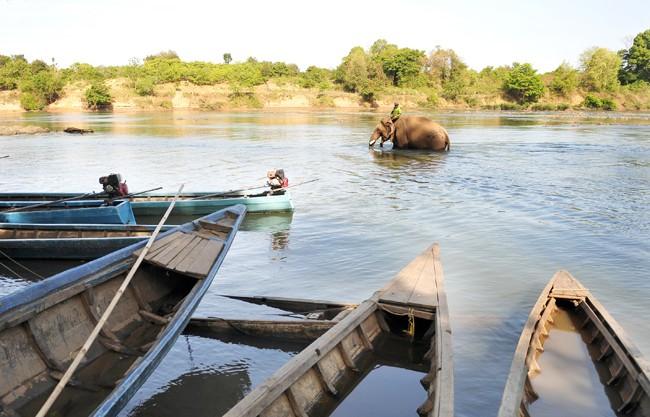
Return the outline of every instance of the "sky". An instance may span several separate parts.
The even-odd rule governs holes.
[[[596,46],[617,50],[628,47],[636,34],[650,28],[650,0],[544,0],[495,0],[487,1],[437,0],[365,1],[343,0],[318,1],[218,0],[207,1],[191,0],[0,0],[0,55],[24,54],[28,59],[54,60],[62,68],[77,61],[97,65],[126,65],[131,57],[140,59],[163,50],[175,50],[183,60],[222,62],[223,53],[231,53],[234,61],[242,61],[251,56],[259,60],[280,61],[298,64],[304,71],[310,64],[334,69],[354,45],[369,48],[375,40],[383,38],[399,46],[423,50],[428,53],[438,47],[454,49],[469,66],[478,70],[486,66],[508,65],[514,62],[529,62],[541,72],[554,70],[563,60],[577,66],[579,56],[585,49]]]

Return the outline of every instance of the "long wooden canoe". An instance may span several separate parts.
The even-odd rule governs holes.
[[[289,191],[280,194],[269,195],[265,192],[257,193],[235,192],[231,193],[205,192],[196,192],[184,193],[180,195],[175,205],[172,216],[196,216],[205,215],[226,207],[237,204],[247,205],[247,212],[294,211]],[[168,206],[170,201],[174,198],[174,194],[162,193],[148,193],[129,197],[135,217],[146,216],[161,216]],[[18,201],[29,201],[34,202],[53,201],[82,195],[85,193],[40,193],[0,193],[0,203]]]
[[[369,371],[367,358],[375,353],[376,348],[388,338],[403,345],[423,343],[428,347],[426,375],[421,382],[426,388],[425,403],[417,409],[421,415],[440,417],[451,417],[453,413],[453,378],[451,344],[451,335],[438,246],[434,245],[426,250],[407,266],[383,289],[361,304],[249,394],[224,416],[231,417],[258,416],[318,416],[329,415]]]
[[[155,241],[124,295],[81,366],[48,415],[53,416],[115,416],[153,371],[182,331],[212,281],[228,251],[246,211],[245,206],[234,206],[163,233]],[[145,244],[140,242],[99,259],[61,273],[0,299],[0,414],[4,417],[33,417],[86,339]]]
[[[97,200],[93,201],[74,201],[30,208],[27,207],[40,204],[43,202],[26,201],[0,202],[0,223],[34,223],[57,224],[135,224],[136,220],[130,202],[126,201],[116,201],[106,204],[102,201]],[[21,211],[10,211],[19,207]]]
[[[587,349],[615,414],[620,415],[644,417],[650,416],[650,369],[639,351],[631,341],[625,332],[591,293],[566,271],[558,271],[542,292],[532,310],[523,330],[516,348],[513,361],[504,391],[498,417],[521,417],[529,415],[529,406],[539,398],[532,382],[539,372],[543,372],[539,364],[540,356],[544,354],[544,345],[553,329],[554,319],[560,309],[567,311],[573,322],[578,323],[577,327],[583,342],[587,344]],[[563,410],[557,410],[557,415],[564,415]],[[581,394],[576,390],[576,397]]]
[[[0,223],[0,259],[6,256],[16,259],[45,259],[54,260],[61,259],[92,260],[148,238],[156,227],[152,225],[91,224],[24,224]],[[163,231],[170,230],[174,226],[163,226]]]

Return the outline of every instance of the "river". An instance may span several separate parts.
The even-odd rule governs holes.
[[[133,192],[160,186],[171,192],[183,181],[188,191],[221,190],[261,184],[267,168],[283,167],[292,184],[319,177],[317,182],[293,189],[294,214],[247,219],[211,288],[195,316],[269,317],[267,310],[225,301],[217,294],[270,295],[357,302],[368,297],[432,242],[440,242],[453,332],[456,416],[495,416],[520,331],[537,296],[556,270],[567,269],[598,297],[646,355],[650,354],[650,327],[647,310],[650,285],[650,114],[606,114],[428,113],[448,129],[452,142],[451,151],[445,154],[369,149],[366,143],[379,115],[370,113],[267,112],[245,113],[167,113],[149,114],[33,114],[0,116],[0,123],[36,124],[59,130],[69,125],[94,128],[96,134],[77,136],[58,133],[0,138],[0,154],[12,156],[0,161],[0,191],[98,191],[97,177],[121,171]],[[287,360],[298,348],[256,349],[195,336],[182,336],[158,369],[121,414],[125,416],[218,415]],[[30,283],[14,277],[0,277],[0,294],[6,294]]]

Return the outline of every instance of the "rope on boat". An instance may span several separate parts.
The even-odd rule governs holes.
[[[25,270],[42,279],[46,278],[26,266],[17,261],[4,252],[4,251],[0,250],[0,254],[21,268]],[[24,278],[19,275],[17,276],[22,279]]]
[[[403,332],[413,338],[415,334],[415,314],[414,316],[415,311],[411,306],[406,313],[397,312],[382,304],[381,309],[393,315],[398,316],[408,316],[408,328]]]

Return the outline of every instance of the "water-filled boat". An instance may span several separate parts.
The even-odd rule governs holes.
[[[258,416],[324,416],[336,409],[373,368],[376,363],[394,363],[393,351],[379,353],[383,344],[388,343],[400,350],[420,346],[427,350],[420,362],[410,365],[426,374],[421,381],[426,390],[422,394],[424,402],[417,410],[422,416],[453,417],[453,379],[450,326],[438,246],[434,245],[421,254],[401,271],[388,285],[348,313],[321,336],[233,407],[225,416],[229,417]]]
[[[171,216],[196,216],[205,215],[226,207],[237,204],[247,205],[247,212],[293,211],[293,205],[289,191],[281,191],[270,195],[266,192],[255,193],[245,192],[188,192],[180,194]],[[174,194],[153,192],[135,195],[128,198],[136,217],[145,216],[162,216],[170,201],[174,198]],[[37,193],[0,193],[0,202],[25,201],[53,201],[72,198],[84,195],[84,193]],[[93,197],[86,195],[83,200],[87,200]],[[97,194],[98,198],[104,198],[101,194]]]
[[[572,352],[561,354],[560,373],[552,384],[556,395],[560,394],[576,401],[571,410],[554,409],[552,415],[586,415],[576,411],[576,404],[593,404],[593,399],[585,395],[585,387],[600,383],[613,411],[610,415],[646,417],[650,415],[650,369],[642,355],[621,327],[593,295],[566,271],[558,271],[542,292],[533,308],[525,325],[515,351],[514,357],[503,395],[498,417],[518,417],[531,415],[530,409],[536,406],[535,401],[549,401],[535,388],[537,380],[546,369],[540,365],[545,355],[551,355],[550,351],[544,349],[563,316],[567,315],[572,328],[579,332],[580,344],[586,348],[589,365],[593,363],[597,376],[594,380],[583,380],[578,384],[563,384],[562,380],[568,380],[571,365],[579,356]]]
[[[233,206],[161,234],[152,245],[143,262],[85,359],[54,404],[48,415],[83,416],[115,416],[158,365],[186,325],[199,302],[209,287],[229,249],[246,211],[245,206]],[[140,242],[96,260],[53,276],[0,299],[0,416],[34,416],[87,338],[145,245]]]
[[[45,259],[54,260],[61,259],[92,260],[148,238],[156,227],[152,225],[90,224],[26,224],[0,223],[0,259],[6,256],[16,259]],[[163,232],[174,226],[163,226]]]
[[[99,200],[70,201],[46,204],[42,201],[0,201],[0,223],[27,223],[60,224],[135,224],[136,222],[131,203],[127,201],[118,201],[106,202]]]

